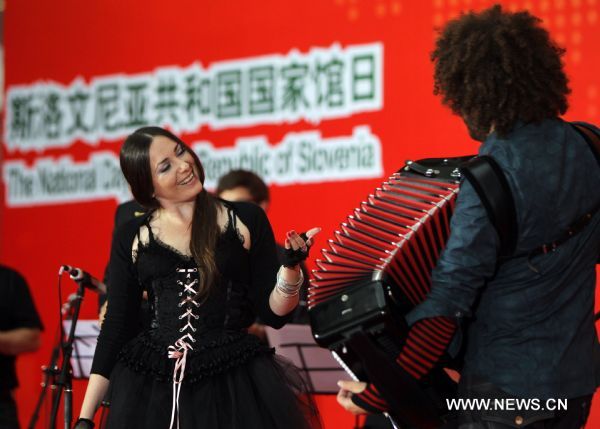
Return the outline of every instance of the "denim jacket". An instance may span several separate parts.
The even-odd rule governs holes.
[[[594,393],[600,371],[594,364],[600,356],[600,350],[593,320],[596,273],[595,265],[600,251],[600,212],[596,214],[584,229],[553,251],[533,257],[499,258],[499,238],[477,194],[467,181],[462,182],[451,224],[450,237],[433,273],[432,290],[427,299],[406,316],[410,325],[421,319],[442,315],[456,318],[461,328],[453,342],[454,351],[461,342],[465,348],[463,375],[477,376],[516,396],[544,398],[571,398]],[[501,139],[493,132],[481,146],[479,153],[491,156],[498,162],[509,182],[517,213],[518,236],[515,254],[522,254],[555,240],[583,215],[600,204],[600,168],[589,147],[570,124],[559,119],[550,119],[536,124],[518,123],[507,137]]]

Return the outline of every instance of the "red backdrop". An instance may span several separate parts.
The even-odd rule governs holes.
[[[6,88],[49,81],[68,86],[78,77],[86,83],[99,76],[145,73],[163,66],[188,66],[199,61],[205,68],[219,62],[271,55],[287,55],[293,48],[302,55],[314,48],[380,43],[383,48],[382,74],[383,102],[381,108],[313,122],[300,118],[279,123],[218,128],[206,126],[181,134],[185,141],[205,140],[220,148],[233,146],[239,137],[267,136],[269,142],[281,142],[289,133],[318,130],[324,139],[351,135],[355,126],[367,125],[381,143],[384,174],[391,173],[407,159],[475,153],[478,145],[470,140],[460,120],[440,105],[432,93],[432,67],[429,60],[435,34],[433,29],[466,9],[490,6],[491,1],[451,0],[416,1],[400,0],[322,0],[245,2],[238,0],[223,2],[182,0],[165,3],[154,0],[83,2],[75,0],[35,1],[6,2],[5,23]],[[23,425],[29,419],[39,390],[40,366],[48,361],[58,319],[56,272],[61,263],[81,266],[101,278],[108,254],[114,210],[117,202],[113,197],[82,202],[19,206],[7,204],[7,187],[2,186],[0,261],[25,274],[46,327],[40,352],[20,357],[18,366],[21,385],[17,395]],[[514,0],[502,2],[511,9],[527,9],[541,17],[557,41],[567,48],[566,62],[573,92],[567,118],[598,122],[598,99],[600,60],[598,23],[600,0],[551,0],[532,1]],[[288,228],[303,230],[318,224],[324,228],[323,238],[329,236],[338,223],[381,179],[379,178],[272,186],[272,205],[269,215],[278,238]],[[9,149],[5,141],[2,150],[3,161],[23,160],[30,167],[38,157],[55,158],[68,154],[76,161],[84,161],[96,151],[118,152],[121,138],[100,138],[96,145],[75,139],[67,146],[39,150]],[[353,421],[346,414],[339,412],[330,399],[322,399],[327,428],[350,428]],[[97,299],[89,295],[83,307],[83,318],[94,318]],[[85,383],[75,382],[75,411],[79,409]],[[590,428],[600,425],[600,405],[595,404]],[[65,294],[73,291],[72,283],[64,281]]]

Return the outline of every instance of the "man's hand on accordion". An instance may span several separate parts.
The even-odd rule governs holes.
[[[347,411],[355,415],[363,414],[367,414],[368,411],[355,404],[352,399],[355,394],[359,394],[363,392],[367,386],[367,383],[363,382],[353,381],[338,381],[338,385],[340,389],[337,395],[337,402]]]
[[[372,414],[384,412],[388,410],[387,402],[381,397],[374,385],[363,382],[355,381],[338,381],[338,385],[340,389],[337,396],[338,403],[347,411],[355,415],[364,414]]]

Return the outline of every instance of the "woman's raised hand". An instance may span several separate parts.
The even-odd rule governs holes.
[[[286,235],[285,244],[284,262],[283,265],[290,268],[295,266],[306,259],[308,256],[309,250],[314,242],[314,237],[322,230],[318,226],[309,230],[305,233],[298,233],[294,230],[288,231]]]

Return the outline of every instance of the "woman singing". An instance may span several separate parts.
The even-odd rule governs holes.
[[[150,210],[146,216],[132,220],[116,231],[111,252],[108,309],[98,341],[86,394],[76,429],[92,428],[94,414],[108,390],[111,404],[107,428],[182,429],[308,428],[319,423],[315,410],[300,394],[300,378],[255,337],[246,332],[258,313],[263,322],[276,328],[281,327],[298,303],[298,292],[303,280],[297,264],[306,257],[313,236],[320,230],[312,229],[303,237],[292,230],[286,235],[287,261],[279,268],[272,229],[262,208],[250,203],[232,203],[213,198],[203,187],[204,171],[196,154],[182,141],[170,132],[158,127],[145,127],[134,132],[125,141],[120,154],[121,168],[136,200]],[[144,290],[148,294],[152,315],[151,328],[136,335],[138,311]]]

